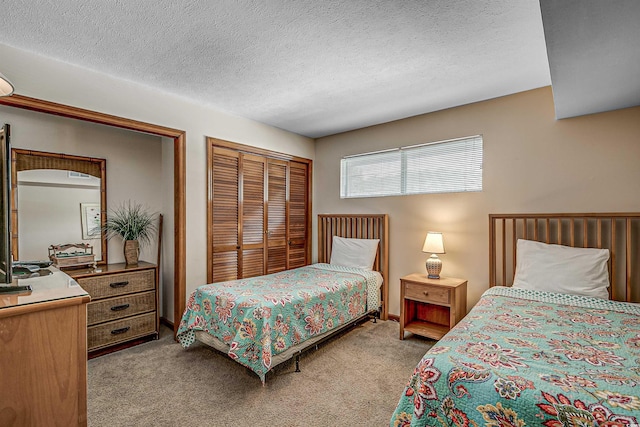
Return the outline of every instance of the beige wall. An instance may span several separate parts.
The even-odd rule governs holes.
[[[640,211],[640,107],[564,120],[555,120],[551,87],[526,92],[318,139],[316,144],[314,213],[388,213],[390,217],[390,314],[399,314],[399,277],[414,272],[422,272],[428,255],[420,252],[425,235],[428,230],[443,231],[447,253],[440,256],[443,262],[442,275],[469,279],[468,308],[475,304],[481,294],[488,286],[488,213]],[[467,136],[483,134],[484,143],[483,192],[473,193],[439,194],[341,200],[339,196],[340,160],[345,155]]]

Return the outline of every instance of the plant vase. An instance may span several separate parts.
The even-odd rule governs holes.
[[[117,236],[122,239],[124,243],[123,249],[126,265],[137,265],[139,257],[139,249],[141,245],[149,244],[156,229],[154,223],[155,214],[151,214],[140,205],[129,202],[121,205],[109,213],[104,226],[105,234],[107,239]]]
[[[125,263],[128,265],[137,265],[139,258],[139,244],[138,240],[124,240],[124,251]]]

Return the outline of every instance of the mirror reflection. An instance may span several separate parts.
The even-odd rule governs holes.
[[[87,174],[63,170],[39,169],[17,172],[18,204],[18,219],[19,251],[18,255],[20,260],[39,260],[48,259],[48,246],[72,243],[87,243],[94,247],[95,260],[101,260],[100,235],[100,179]]]
[[[15,167],[12,171],[12,249],[15,261],[49,260],[51,245],[87,244],[92,246],[96,263],[107,263],[106,242],[102,228],[105,220],[106,204],[106,160],[100,159],[18,149],[12,149],[12,162]]]

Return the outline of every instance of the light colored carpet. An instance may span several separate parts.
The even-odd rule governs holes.
[[[257,375],[222,354],[198,342],[186,350],[174,341],[170,329],[162,327],[161,339],[90,360],[88,364],[88,420],[91,427],[110,426],[387,426],[396,404],[416,364],[435,341],[414,337],[398,340],[399,323],[390,321],[367,322],[302,355],[300,365],[302,372],[296,373],[293,359],[283,363],[267,374],[264,388]]]

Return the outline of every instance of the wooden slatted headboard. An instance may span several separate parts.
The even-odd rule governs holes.
[[[344,238],[381,239],[373,269],[380,272],[383,278],[381,303],[382,307],[380,315],[382,320],[387,320],[388,315],[389,275],[389,251],[388,228],[388,214],[343,215],[339,214],[319,214],[318,219],[318,263],[329,263],[331,256],[331,249],[333,236],[346,237]]]
[[[519,238],[574,247],[583,247],[604,248],[610,250],[609,273],[611,285],[609,289],[611,299],[619,301],[640,302],[640,213],[559,213],[554,214],[489,214],[490,260],[490,286],[511,286],[515,272],[516,258],[516,242]]]

